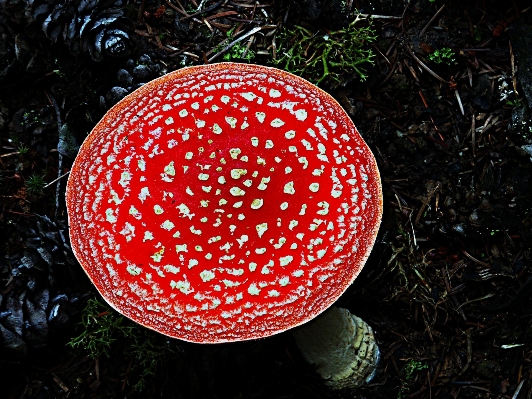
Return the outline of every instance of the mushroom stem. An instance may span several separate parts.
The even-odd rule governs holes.
[[[293,331],[297,344],[303,356],[310,364],[314,364],[319,375],[325,380],[327,385],[333,389],[355,388],[372,379],[375,373],[380,356],[379,350],[371,327],[361,319],[351,314],[347,309],[331,307],[316,319]]]

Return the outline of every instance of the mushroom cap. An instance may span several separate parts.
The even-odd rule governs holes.
[[[140,324],[171,337],[198,343],[230,342],[266,337],[308,322],[333,304],[359,274],[374,244],[382,214],[382,191],[376,161],[347,114],[330,95],[303,79],[284,71],[257,65],[222,63],[179,69],[146,84],[112,107],[84,141],[70,173],[66,194],[72,250],[101,295],[116,310]]]

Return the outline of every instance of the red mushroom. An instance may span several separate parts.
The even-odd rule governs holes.
[[[86,138],[72,167],[66,194],[72,245],[76,257],[105,300],[119,312],[145,326],[172,337],[199,343],[239,341],[267,337],[307,322],[331,306],[360,273],[374,243],[382,214],[382,196],[379,174],[374,157],[345,112],[331,96],[303,79],[276,69],[253,65],[225,63],[180,69],[146,84],[113,107]]]

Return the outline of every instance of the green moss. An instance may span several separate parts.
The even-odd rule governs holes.
[[[424,370],[428,369],[428,365],[416,360],[410,359],[404,366],[401,371],[402,376],[401,379],[401,387],[399,388],[398,399],[405,399],[409,397],[412,384],[418,372]]]
[[[232,46],[228,52],[224,54],[223,58],[225,61],[242,60],[249,62],[255,58],[255,53],[251,49],[247,49],[247,46],[239,42]]]
[[[323,31],[314,32],[300,26],[296,26],[292,29],[284,28],[277,35],[276,39],[278,43],[276,57],[273,61],[277,67],[300,76],[318,85],[323,82],[330,85],[342,84],[357,76],[363,81],[367,78],[367,72],[363,65],[368,63],[372,64],[374,55],[371,49],[367,48],[367,44],[375,40],[376,36],[371,26],[356,28],[357,19],[341,30],[327,32]]]
[[[435,51],[431,54],[428,56],[429,60],[437,64],[442,64],[451,65],[456,64],[455,54],[453,50],[451,48],[445,47],[443,48]]]
[[[245,61],[249,63],[254,59],[256,55],[254,51],[245,44],[241,42],[237,42],[229,49],[227,51],[223,56],[224,61]],[[234,33],[235,27],[226,32],[226,34],[229,43],[234,39]],[[224,47],[224,45],[221,45],[216,48],[216,52],[221,51]]]
[[[179,351],[176,342],[160,334],[154,332],[135,323],[119,314],[107,305],[95,299],[89,299],[83,312],[81,324],[82,330],[80,335],[71,339],[68,345],[85,351],[90,358],[121,359],[121,364],[131,364],[131,378],[128,379],[134,391],[140,392],[145,388],[150,377],[154,376],[171,355]]]

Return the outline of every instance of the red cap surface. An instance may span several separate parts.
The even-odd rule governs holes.
[[[277,69],[245,64],[223,63],[181,69],[146,84],[114,106],[87,137],[74,163],[67,186],[67,205],[73,251],[93,283],[111,306],[134,321],[169,336],[193,342],[214,343],[266,337],[307,322],[329,307],[353,281],[363,266],[374,243],[382,213],[381,183],[375,159],[346,113],[332,97],[303,79]]]

